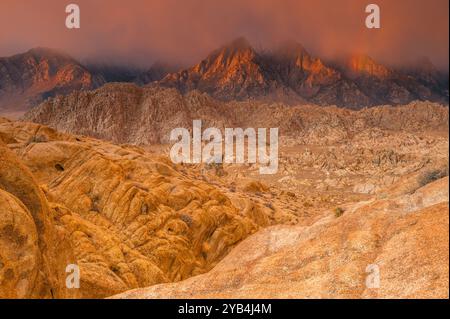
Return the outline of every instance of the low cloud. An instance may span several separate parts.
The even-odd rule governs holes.
[[[162,61],[191,64],[203,57],[213,49],[239,36],[246,36],[256,48],[266,48],[284,39],[295,39],[312,52],[329,58],[346,53],[367,53],[385,63],[397,64],[426,55],[439,67],[448,69],[449,44],[448,40],[449,32],[448,0],[342,0],[338,1],[320,0],[234,0],[220,1],[192,0],[132,0],[124,2],[120,0],[72,0],[81,7],[81,30],[69,30],[65,28],[65,1],[55,0],[27,1],[22,0],[1,0],[0,5],[0,56],[11,55],[39,45],[61,49],[81,59],[92,59],[148,65],[155,61]],[[378,30],[365,29],[365,5],[374,2],[381,7],[382,28]]]

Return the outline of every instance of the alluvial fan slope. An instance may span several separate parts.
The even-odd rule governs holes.
[[[272,210],[247,200],[234,201],[217,188],[182,167],[176,167],[166,159],[149,154],[138,148],[130,146],[118,146],[97,140],[63,134],[38,124],[3,121],[0,125],[1,150],[0,155],[0,297],[105,297],[129,289],[180,280],[209,270],[239,242],[260,228],[278,222]],[[65,272],[67,264],[78,264],[81,272],[81,289],[65,289]]]

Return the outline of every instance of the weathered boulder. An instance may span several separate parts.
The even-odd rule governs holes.
[[[331,213],[309,227],[279,225],[264,229],[244,240],[210,272],[178,283],[163,284],[131,291],[118,295],[113,298],[449,298],[449,226],[448,177],[421,188],[411,195],[382,200],[376,200],[347,207],[343,215],[337,218]],[[379,284],[372,277],[379,275]]]

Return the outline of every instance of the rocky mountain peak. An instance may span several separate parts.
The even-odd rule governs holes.
[[[256,53],[249,43],[245,38],[239,38],[226,45],[220,48],[212,53],[204,60],[200,63],[194,67],[194,71],[201,73],[208,73],[227,70],[225,69],[230,68],[236,67],[240,65],[252,63],[253,59],[256,57]]]
[[[221,100],[246,99],[280,100],[296,103],[307,101],[321,105],[335,105],[356,108],[385,104],[403,104],[415,100],[428,100],[446,103],[448,99],[447,83],[434,73],[404,71],[388,67],[363,54],[354,54],[333,64],[309,53],[301,44],[292,41],[283,43],[274,51],[260,52],[255,50],[245,38],[239,38],[214,51],[197,65],[179,72],[167,75],[159,84],[168,87],[174,87],[182,91],[199,90]]]
[[[74,90],[87,89],[92,89],[101,85],[104,81],[100,78],[92,75],[88,69],[83,66],[77,61],[67,54],[53,49],[39,47],[30,50],[24,53],[4,58],[0,58],[0,110],[19,110],[23,111],[47,98],[60,94],[67,94]]]
[[[174,87],[184,92],[196,89],[205,92],[215,92],[215,96],[224,99],[231,99],[236,97],[243,98],[261,94],[260,88],[267,86],[261,65],[261,58],[245,38],[239,38],[216,50],[199,63],[192,67],[167,76],[158,83],[164,86]]]
[[[366,75],[379,78],[385,78],[391,75],[391,71],[386,67],[381,64],[377,63],[374,59],[369,56],[365,54],[354,54],[350,56],[348,61],[347,66],[352,74],[356,76],[361,75]]]

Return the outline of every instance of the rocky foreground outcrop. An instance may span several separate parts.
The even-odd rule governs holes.
[[[235,200],[187,169],[175,166],[165,158],[149,154],[138,148],[130,146],[119,146],[96,140],[64,134],[40,125],[1,120],[0,125],[0,298],[39,298],[106,297],[129,289],[180,280],[208,271],[238,243],[262,227],[277,223],[277,214],[271,209],[245,199]],[[78,265],[81,273],[81,289],[66,289],[66,267],[70,264]]]
[[[264,229],[242,242],[210,272],[178,283],[157,285],[120,294],[113,298],[449,298],[449,227],[448,176],[416,190],[411,194],[404,194],[390,198],[373,200],[346,207],[341,217],[331,212],[310,227],[291,226],[275,226]],[[373,278],[379,274],[378,280]]]
[[[0,298],[101,298],[123,293],[120,298],[201,297],[355,297],[448,297],[448,176],[448,147],[448,108],[437,104],[419,102],[399,107],[384,106],[358,111],[312,106],[290,107],[249,102],[220,102],[196,91],[182,96],[175,90],[155,87],[142,89],[133,85],[112,84],[95,91],[78,93],[50,100],[28,114],[35,119],[63,130],[131,144],[147,144],[164,140],[173,126],[190,127],[192,119],[202,119],[208,127],[281,127],[279,173],[261,178],[255,165],[173,165],[164,154],[166,146],[115,144],[80,135],[72,135],[38,124],[0,119]],[[66,266],[76,264],[81,270],[81,289],[66,289]],[[380,289],[368,288],[364,283],[376,268],[380,273]]]
[[[53,223],[53,213],[43,192],[28,168],[17,159],[16,155],[7,148],[0,137],[0,260],[0,298],[19,298],[42,297],[49,298],[57,296],[62,297],[69,297],[74,295],[63,288],[65,284],[64,275],[65,268],[58,265],[68,264],[74,260],[66,241],[61,237]]]

